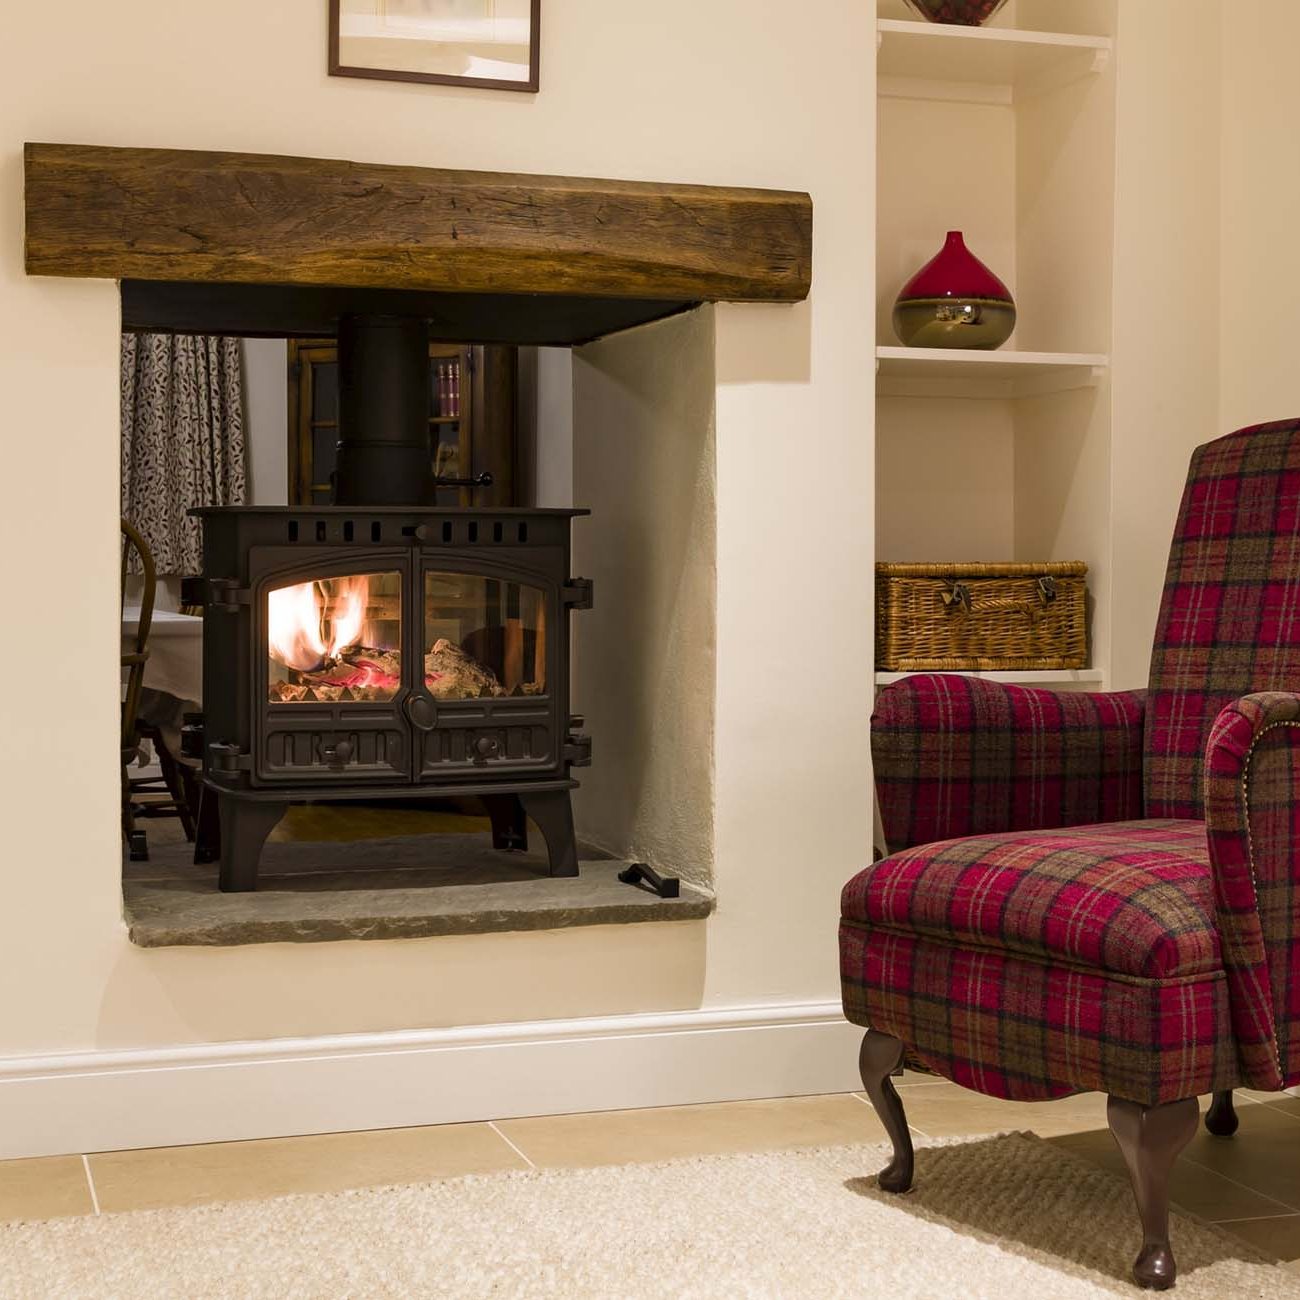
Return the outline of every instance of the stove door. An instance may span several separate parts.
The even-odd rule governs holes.
[[[411,693],[402,672],[407,649],[402,605],[411,565],[406,554],[334,556],[304,572],[268,576],[257,587],[260,633],[255,680],[257,717],[254,772],[260,783],[309,783],[315,785],[410,782],[413,758],[405,709]]]
[[[555,586],[544,577],[504,566],[459,570],[447,564],[423,570],[423,698],[409,711],[417,729],[418,775],[424,779],[481,779],[544,774],[559,768],[558,681],[568,671],[563,664]]]

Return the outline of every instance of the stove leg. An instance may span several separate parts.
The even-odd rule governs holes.
[[[539,828],[547,844],[551,877],[573,877],[579,875],[576,841],[569,790],[524,793],[518,796],[524,811]]]
[[[287,811],[288,803],[243,800],[227,796],[219,800],[220,835],[221,840],[219,887],[224,892],[244,892],[256,890],[259,860],[266,838]]]
[[[482,797],[482,801],[491,820],[494,849],[505,851],[527,851],[527,838],[526,815],[518,797],[514,795],[492,795]]]

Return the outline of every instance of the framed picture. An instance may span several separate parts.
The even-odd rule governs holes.
[[[534,92],[539,89],[539,34],[540,0],[330,0],[330,36],[329,71],[331,75],[446,84]]]

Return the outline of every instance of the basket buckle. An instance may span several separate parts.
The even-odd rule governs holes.
[[[972,599],[970,585],[954,579],[950,590],[940,594],[945,607],[950,608],[958,604],[966,613],[970,613],[972,608]]]

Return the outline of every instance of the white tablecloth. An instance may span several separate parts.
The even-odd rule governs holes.
[[[143,681],[146,688],[173,696],[182,701],[202,702],[202,618],[169,611],[154,611],[148,640],[149,654]],[[134,636],[138,628],[138,611],[127,608],[122,617],[122,640],[124,651],[133,646]]]

